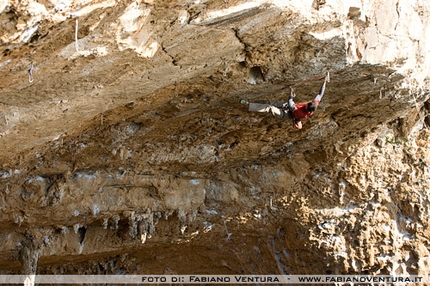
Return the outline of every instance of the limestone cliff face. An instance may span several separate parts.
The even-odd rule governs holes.
[[[0,265],[1,273],[34,273],[225,274],[236,273],[257,274],[390,273],[430,274],[429,232],[430,96],[430,4],[425,1],[357,1],[229,1],[144,1],[0,0],[0,147],[0,235],[2,240]],[[250,113],[238,103],[239,98],[287,100],[289,85],[296,86],[297,102],[312,100],[317,93],[327,70],[331,71],[331,80],[319,108],[300,131],[293,128],[291,122],[262,114]]]

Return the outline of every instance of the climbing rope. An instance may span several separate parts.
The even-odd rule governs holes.
[[[225,215],[221,215],[221,219],[222,218],[225,230],[226,231],[227,239],[230,243],[231,244],[232,242],[230,238],[232,234],[232,233],[229,232],[227,226],[224,216]]]
[[[218,159],[217,165],[217,169],[215,172],[215,183],[218,184],[219,182],[218,176],[221,172],[221,152],[222,138],[223,134],[222,131],[224,127],[224,122],[222,118],[221,120],[221,124],[218,139],[216,142],[217,150],[217,161]]]

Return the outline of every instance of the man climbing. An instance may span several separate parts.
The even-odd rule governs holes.
[[[286,103],[280,101],[268,100],[258,101],[254,102],[250,102],[245,99],[241,99],[240,102],[242,104],[249,104],[248,110],[252,112],[270,112],[276,117],[292,119],[294,123],[294,126],[298,129],[302,129],[301,119],[307,118],[313,115],[321,100],[323,96],[325,89],[326,83],[330,81],[329,72],[327,72],[323,85],[321,87],[319,92],[313,101],[307,102],[303,102],[295,104],[293,101],[295,94],[294,89],[290,86],[291,91],[288,102]]]

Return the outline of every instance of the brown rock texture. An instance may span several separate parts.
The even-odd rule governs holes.
[[[425,1],[413,0],[307,1],[238,1],[72,0],[0,0],[0,238],[0,274],[308,274],[430,274],[429,192],[430,188],[430,5]],[[321,103],[314,116],[303,121],[303,130],[294,129],[291,122],[265,114],[251,113],[239,102],[239,98],[288,100],[290,84],[296,88],[296,102],[313,100],[328,70],[332,76]]]

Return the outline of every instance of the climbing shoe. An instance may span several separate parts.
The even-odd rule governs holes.
[[[247,99],[240,99],[239,103],[241,104],[245,104],[243,105],[248,104],[249,104],[249,100]]]

